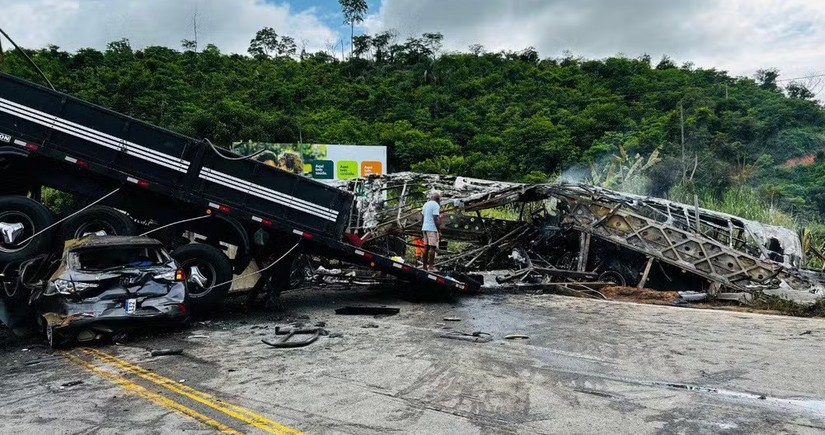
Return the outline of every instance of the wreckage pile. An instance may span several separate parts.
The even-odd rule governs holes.
[[[429,190],[440,190],[442,195],[442,243],[436,265],[441,271],[456,274],[485,277],[485,286],[604,282],[621,286],[695,292],[702,298],[736,300],[747,304],[757,292],[780,295],[800,302],[809,302],[825,295],[822,272],[802,268],[805,254],[797,234],[791,230],[667,200],[615,192],[592,186],[568,183],[527,185],[466,178],[407,173],[353,180],[348,186],[357,196],[350,224],[350,231],[360,236],[373,248],[415,261],[413,254],[421,226],[421,207]]]

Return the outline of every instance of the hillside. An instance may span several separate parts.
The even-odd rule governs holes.
[[[294,46],[279,53],[259,49],[254,56],[224,54],[212,44],[199,52],[161,47],[132,50],[127,40],[112,42],[104,52],[87,48],[70,54],[55,47],[29,52],[58,89],[173,130],[226,145],[237,140],[288,142],[383,144],[389,147],[390,169],[461,174],[475,177],[519,181],[544,181],[574,166],[588,173],[592,164],[604,165],[616,154],[649,156],[657,149],[660,160],[646,170],[644,189],[661,196],[681,197],[699,191],[703,198],[721,197],[732,189],[748,188],[754,199],[812,218],[825,212],[825,113],[804,87],[794,84],[783,89],[774,70],[761,71],[759,80],[731,77],[724,72],[676,65],[671,61],[617,57],[594,60],[573,57],[542,59],[536,51],[488,53],[474,46],[471,53],[439,53],[440,34],[429,34],[394,45],[374,43],[359,50],[359,57],[342,63],[325,52],[295,54]],[[39,82],[38,76],[15,50],[5,59],[10,73]]]

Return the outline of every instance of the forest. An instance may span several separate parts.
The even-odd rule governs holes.
[[[435,32],[400,40],[392,30],[374,35],[353,35],[351,53],[300,50],[294,39],[267,28],[251,34],[248,54],[224,54],[218,46],[182,41],[181,47],[132,47],[126,39],[111,42],[103,51],[91,48],[68,52],[55,46],[25,51],[59,90],[190,136],[206,138],[226,148],[236,141],[387,145],[391,172],[409,170],[511,181],[540,182],[561,179],[590,182],[617,189],[691,202],[696,194],[704,206],[790,226],[817,223],[825,211],[825,113],[807,82],[782,79],[777,69],[766,68],[749,77],[733,77],[723,71],[676,63],[666,56],[655,61],[648,56],[587,59],[568,53],[560,57],[544,57],[532,47],[517,51],[490,52],[476,44],[459,53],[442,50],[443,36]],[[40,83],[44,82],[18,49],[5,52],[6,72]]]

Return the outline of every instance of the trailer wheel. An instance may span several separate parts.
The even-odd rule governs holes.
[[[192,243],[180,247],[174,250],[171,255],[187,273],[190,303],[193,311],[207,311],[215,308],[221,303],[231,287],[231,283],[226,283],[232,279],[232,268],[229,258],[217,248],[206,244]],[[222,283],[226,284],[214,286]]]
[[[52,213],[40,203],[31,199],[21,196],[0,197],[0,266],[11,262],[24,260],[35,256],[46,251],[51,245],[52,236],[49,231],[30,240],[26,240],[33,235],[52,224],[54,220]]]
[[[137,229],[135,224],[130,217],[111,207],[95,205],[66,220],[61,226],[60,236],[62,240],[77,239],[89,234],[126,236],[137,235]]]

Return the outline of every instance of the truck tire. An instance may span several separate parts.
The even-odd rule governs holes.
[[[111,207],[96,205],[73,216],[61,224],[60,236],[62,241],[81,238],[86,234],[102,232],[106,235],[129,236],[137,235],[137,227],[130,217]]]
[[[179,247],[170,254],[178,263],[180,267],[186,270],[189,292],[190,305],[193,312],[205,312],[215,308],[223,301],[232,284],[226,282],[231,280],[233,275],[231,262],[225,254],[213,246],[197,243],[192,243]],[[217,287],[212,287],[218,283],[227,283]]]
[[[4,236],[0,233],[0,266],[16,261],[22,261],[46,252],[50,248],[53,236],[51,231],[45,232],[23,244],[18,244],[52,224],[54,220],[53,214],[44,206],[38,202],[23,196],[6,196],[0,198],[0,223],[11,224],[23,224],[22,232],[15,234],[15,240],[8,244]]]

